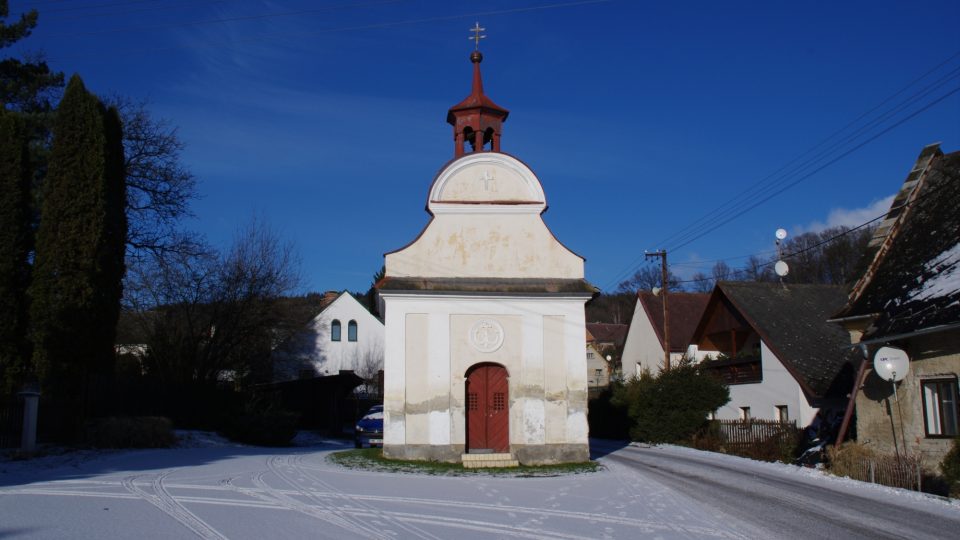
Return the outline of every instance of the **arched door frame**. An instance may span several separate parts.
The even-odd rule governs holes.
[[[509,452],[509,433],[510,429],[509,412],[509,372],[504,365],[493,362],[480,362],[469,367],[465,373],[465,440],[467,452]]]

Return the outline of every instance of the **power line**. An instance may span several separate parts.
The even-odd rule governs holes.
[[[959,50],[947,58],[911,81],[870,109],[861,114],[856,118],[835,131],[809,149],[792,159],[786,164],[755,183],[739,194],[725,202],[697,220],[664,239],[656,243],[656,245],[663,245],[674,240],[688,231],[696,229],[702,224],[708,221],[715,215],[719,214],[729,207],[734,205],[741,198],[749,198],[749,193],[772,179],[795,163],[802,160],[807,156],[812,154],[832,140],[871,114],[877,111],[916,84],[960,56]]]
[[[693,236],[671,249],[675,251],[712,232],[721,226],[740,217],[751,210],[793,187],[841,159],[847,156],[918,115],[952,95],[960,91],[960,87],[956,87],[917,110],[853,147],[845,151],[809,172],[787,184],[778,190],[751,204],[740,212],[721,221],[709,229]]]
[[[43,8],[40,14],[58,13],[100,8],[103,7],[114,7],[138,4],[162,2],[162,0],[129,0],[121,2],[115,2],[95,4],[82,4],[78,5],[72,1],[70,7],[58,7],[51,9]],[[27,9],[39,9],[39,6],[33,6]]]
[[[776,179],[779,182],[785,181],[811,167],[835,153],[846,144],[854,142],[858,137],[929,95],[953,79],[960,77],[960,67],[957,67],[944,76],[912,95],[878,117],[865,124],[830,148],[820,152],[792,170]],[[769,183],[745,199],[741,204],[750,204],[750,199],[766,195],[777,188],[777,183]],[[692,229],[673,241],[683,243],[679,245],[687,245],[686,241],[696,234],[698,230]],[[672,245],[671,249],[677,249],[678,245]],[[776,195],[786,190],[775,191]],[[790,186],[795,185],[795,182],[787,185]],[[803,179],[809,178],[808,174]]]
[[[74,37],[121,33],[142,32],[142,31],[234,22],[272,18],[297,16],[321,13],[338,9],[364,7],[375,5],[398,2],[403,0],[383,0],[364,4],[345,4],[323,8],[267,13],[243,16],[182,22],[148,26],[115,28],[96,31],[54,34],[46,37]],[[320,32],[340,31],[386,27],[417,23],[459,19],[466,18],[543,10],[590,4],[607,3],[616,0],[577,0],[572,1],[541,5],[471,13],[453,16],[441,16],[422,19],[399,21],[335,29],[320,30]]]
[[[892,207],[885,212],[867,221],[853,227],[845,230],[821,241],[793,252],[783,255],[782,259],[787,259],[792,258],[830,243],[883,219],[895,211],[902,210],[911,206],[928,197],[932,196],[949,185],[947,182],[939,186],[929,189],[924,193],[896,207]],[[713,280],[714,278],[709,277],[705,278],[682,280],[678,280],[674,283],[686,283],[699,282]],[[769,261],[759,266],[762,268],[775,265],[777,261]],[[766,252],[761,252],[747,257],[757,255],[758,256]]]
[[[534,6],[477,12],[466,14],[441,16],[349,26],[320,29],[313,29],[308,32],[281,32],[265,33],[254,37],[232,40],[230,44],[262,42],[278,38],[285,38],[301,35],[315,35],[387,28],[427,23],[469,19],[480,17],[539,11],[584,5],[615,2],[617,0],[579,0],[575,1],[564,2]],[[116,55],[164,52],[183,49],[200,48],[196,43],[164,47],[116,50]],[[47,58],[48,62],[89,55],[84,53],[74,55],[60,55]],[[209,46],[220,46],[214,43]]]
[[[229,3],[233,0],[205,0],[201,2],[197,0],[192,0],[174,3],[167,3],[134,9],[130,9],[123,11],[105,11],[85,13],[72,16],[59,16],[55,15],[52,17],[47,16],[50,11],[41,11],[41,23],[46,22],[64,22],[94,18],[113,17],[159,10],[163,10],[167,13],[177,10],[203,8],[214,4]]]
[[[856,118],[790,162],[671,236],[657,245],[662,245],[671,239],[675,244],[666,246],[671,251],[675,251],[712,232],[721,226],[740,217],[761,204],[782,193],[883,135],[960,90],[956,88],[926,104],[858,144],[830,158],[838,146],[822,151],[800,163],[792,171],[778,175],[863,119],[875,112],[919,82],[960,56],[958,51],[911,81],[879,104]],[[960,68],[955,68],[921,89],[843,139],[838,145],[842,146],[859,137],[866,129],[876,126],[920,100],[960,75]],[[622,280],[637,268],[640,256],[631,261],[626,269],[615,276],[612,283]],[[812,170],[785,184],[779,184],[799,174],[813,166]],[[716,222],[716,216],[727,215],[726,219]],[[735,208],[746,205],[741,211]],[[826,158],[827,161],[816,166]]]
[[[90,36],[108,34],[141,32],[143,31],[215,24],[265,19],[318,14],[348,8],[359,8],[399,2],[403,0],[382,0],[360,4],[343,4],[319,8],[291,11],[267,13],[222,18],[169,23],[154,25],[134,27],[121,27],[102,30],[81,32],[72,32],[47,35],[52,38]]]

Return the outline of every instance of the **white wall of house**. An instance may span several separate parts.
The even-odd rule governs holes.
[[[311,367],[317,376],[334,375],[341,370],[353,370],[364,376],[373,374],[382,367],[384,351],[384,324],[347,292],[343,292],[307,325],[303,332],[294,338],[276,354],[275,369],[280,371],[275,378],[280,379],[292,379],[300,377],[300,371]],[[340,341],[333,341],[331,334],[332,321],[340,321]],[[351,341],[349,329],[351,320],[357,324],[356,341]]]
[[[663,347],[641,302],[638,299],[636,305],[625,342],[623,354],[621,358],[621,371],[625,379],[640,375],[645,370],[649,370],[653,374],[659,373],[664,363],[664,352]],[[678,362],[685,356],[682,352],[673,352],[671,356],[671,364]]]
[[[384,452],[387,456],[420,459],[459,460],[466,444],[466,373],[470,367],[485,362],[500,364],[508,371],[509,449],[523,464],[588,460],[586,333],[584,305],[591,293],[539,293],[396,291],[380,289],[386,328]],[[547,204],[540,181],[527,166],[512,156],[497,152],[475,152],[455,160],[438,174],[428,194],[428,210],[434,217],[410,245],[385,255],[385,279],[411,277],[424,279],[465,278],[490,281],[493,292],[499,279],[583,280],[584,260],[557,241],[541,218]],[[483,325],[485,336],[499,336],[503,341],[490,349],[476,342],[475,325]]]
[[[480,152],[467,155],[450,164],[434,181],[428,198],[428,208],[434,217],[415,242],[385,256],[386,275],[392,277],[509,278],[584,278],[584,260],[557,241],[542,219],[541,214],[546,208],[545,196],[539,181],[530,169],[520,161],[506,154],[491,152]],[[508,204],[481,204],[490,200]]]
[[[382,291],[386,314],[387,341],[392,345],[386,350],[384,442],[385,446],[463,447],[466,443],[465,374],[470,367],[480,362],[495,362],[506,367],[509,378],[509,440],[511,445],[587,445],[587,365],[583,339],[585,324],[584,304],[588,296],[531,298],[435,294],[407,294]],[[470,343],[470,327],[480,320],[494,320],[502,329],[503,342],[495,351],[483,352]]]
[[[596,387],[607,386],[610,382],[608,362],[600,351],[591,343],[587,343],[586,348],[587,378],[589,387]]]
[[[799,426],[806,426],[812,421],[819,409],[811,404],[796,380],[765,343],[761,343],[761,358],[762,382],[754,383],[730,385],[730,401],[716,412],[715,418],[722,420],[736,420],[742,418],[742,407],[750,407],[750,417],[756,419],[773,420],[777,419],[778,406],[787,406],[788,420],[796,420]],[[707,354],[717,357],[718,351],[702,351],[691,345],[690,352],[694,352],[698,360],[702,360]]]

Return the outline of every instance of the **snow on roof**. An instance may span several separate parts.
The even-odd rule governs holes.
[[[925,272],[934,275],[931,279],[921,283],[919,288],[911,290],[907,294],[908,300],[917,301],[933,299],[956,295],[960,288],[960,241],[953,246],[932,259],[925,264]]]
[[[960,211],[960,151],[944,155],[936,144],[924,148],[906,180],[888,215],[888,225],[878,230],[878,238],[866,255],[870,262],[864,275],[855,286],[844,309],[836,314],[836,318],[865,316],[876,317],[863,338],[874,339],[960,323]]]

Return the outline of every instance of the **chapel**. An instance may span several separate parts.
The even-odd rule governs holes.
[[[384,455],[390,458],[452,462],[510,464],[548,464],[589,460],[584,305],[598,291],[584,279],[584,259],[565,247],[553,235],[540,216],[548,209],[542,183],[525,163],[501,150],[503,127],[510,112],[485,95],[480,70],[483,55],[476,49],[470,56],[473,74],[471,94],[448,110],[447,121],[453,128],[453,159],[441,168],[429,188],[426,208],[431,218],[421,233],[408,245],[385,255],[385,275],[376,285],[385,326],[384,388]]]

